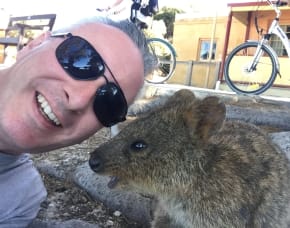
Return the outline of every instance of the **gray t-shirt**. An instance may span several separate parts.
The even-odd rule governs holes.
[[[0,228],[24,228],[36,217],[39,210],[41,202],[45,200],[47,193],[40,175],[34,166],[28,154],[22,154],[17,156],[5,154],[0,152]]]

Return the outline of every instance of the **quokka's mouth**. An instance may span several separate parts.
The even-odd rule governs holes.
[[[117,185],[120,179],[116,176],[112,176],[110,180],[111,181],[109,181],[107,186],[111,189],[115,188]]]

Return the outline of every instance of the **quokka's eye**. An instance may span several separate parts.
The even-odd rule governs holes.
[[[135,151],[142,151],[142,150],[147,148],[148,145],[147,144],[144,140],[137,140],[131,144],[131,149]]]

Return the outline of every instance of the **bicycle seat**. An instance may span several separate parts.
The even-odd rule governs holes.
[[[279,0],[274,3],[275,4],[280,7],[280,6],[284,6],[288,5],[288,2],[286,1],[281,1]]]
[[[131,6],[131,10],[140,10],[138,9],[142,6],[140,5],[142,4],[134,2]]]

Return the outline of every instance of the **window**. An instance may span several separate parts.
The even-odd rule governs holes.
[[[282,43],[282,42],[278,36],[274,35],[271,38],[270,43],[272,48],[276,51],[277,55],[281,57],[282,56],[287,56],[287,52]],[[280,26],[286,34],[289,40],[290,40],[290,25],[280,25]]]
[[[211,47],[211,43],[212,45],[211,60],[213,60],[215,59],[216,51],[216,41],[213,41],[212,43],[211,39],[203,39],[201,40],[200,41],[199,56],[199,60],[209,60],[210,51]]]

